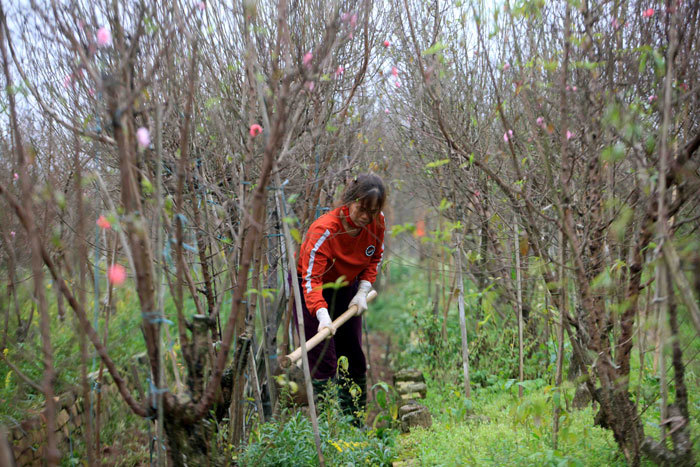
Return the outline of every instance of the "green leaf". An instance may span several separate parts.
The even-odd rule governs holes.
[[[429,48],[425,50],[420,54],[423,56],[427,56],[435,54],[440,52],[446,48],[447,46],[441,42],[439,40],[438,42]]]
[[[290,228],[290,233],[293,238],[297,243],[301,243],[301,235],[298,229],[294,228],[292,228],[291,230]]]
[[[146,177],[142,177],[141,182],[141,186],[143,194],[148,196],[149,195],[153,194],[153,186],[151,182]]]
[[[611,163],[617,163],[625,158],[625,148],[623,143],[618,142],[613,145],[604,148],[601,154],[601,160]]]
[[[449,163],[450,159],[442,159],[437,161],[436,161],[426,164],[426,169],[436,168]]]

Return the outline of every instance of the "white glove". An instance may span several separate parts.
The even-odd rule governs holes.
[[[359,286],[358,291],[348,306],[357,305],[357,309],[356,316],[360,315],[368,308],[367,303],[367,296],[370,290],[372,285],[369,281],[361,280]]]
[[[319,322],[319,324],[317,332],[321,332],[322,329],[327,327],[330,331],[329,337],[335,334],[336,330],[332,323],[327,308],[319,308],[316,313],[316,317]]]

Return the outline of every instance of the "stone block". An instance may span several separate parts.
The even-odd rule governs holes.
[[[403,432],[408,432],[411,428],[419,426],[426,428],[430,428],[432,425],[432,416],[426,407],[419,404],[408,404],[403,406],[399,409],[401,428]]]
[[[58,413],[56,420],[56,426],[59,428],[63,426],[70,418],[68,411],[65,408]]]
[[[34,465],[35,455],[36,457],[36,453],[33,449],[29,448],[21,453],[17,458],[17,462],[19,466],[25,466]]]
[[[392,463],[392,467],[416,467],[420,465],[418,460],[416,459],[409,459],[405,460],[395,461]]]
[[[405,401],[411,401],[415,400],[423,398],[421,397],[423,396],[419,393],[406,393],[400,395],[402,400]]]
[[[418,370],[412,369],[406,369],[398,371],[394,375],[393,380],[395,387],[398,382],[406,381],[415,382],[424,382],[425,380],[422,372]]]
[[[397,393],[401,394],[405,394],[416,393],[420,394],[420,398],[425,398],[427,391],[427,385],[423,382],[401,381],[396,384]]]

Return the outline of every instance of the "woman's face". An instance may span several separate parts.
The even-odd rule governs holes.
[[[377,205],[376,200],[370,201],[363,205],[362,203],[357,201],[353,202],[348,205],[349,212],[349,216],[353,223],[359,227],[364,228],[376,218],[380,211],[379,207]]]

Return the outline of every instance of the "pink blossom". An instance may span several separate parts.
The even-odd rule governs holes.
[[[402,85],[401,81],[397,79],[394,84],[398,88],[400,88]]]
[[[475,197],[479,197],[480,195],[480,191],[478,190],[477,189],[474,193]]]
[[[313,81],[308,81],[305,83],[307,90],[308,88],[309,92],[313,92],[315,85]]]
[[[397,67],[393,66],[391,70],[391,72],[392,76],[397,77],[398,75],[398,71]]]
[[[388,114],[390,113],[390,110],[387,108],[385,108],[385,113]]]
[[[335,73],[336,78],[342,75],[344,71],[344,67],[341,65],[339,65],[336,70]]]
[[[349,21],[351,28],[355,28],[357,21],[357,14],[355,14],[353,13]]]
[[[345,22],[349,22],[352,14],[350,12],[346,12],[341,14],[341,21]]]
[[[97,30],[97,42],[98,46],[102,48],[110,46],[112,42],[112,38],[110,30],[104,27]]]
[[[137,141],[141,148],[147,148],[150,144],[151,140],[150,139],[150,133],[148,129],[144,127],[139,127],[136,133]]]
[[[386,48],[390,47],[390,42],[387,40],[386,39],[383,43],[384,47]]]
[[[536,120],[536,124],[541,127],[544,128],[544,118],[541,116],[539,116]]]
[[[15,237],[16,233],[15,231],[11,231],[10,233],[11,237]]]
[[[575,136],[571,131],[567,130],[566,135],[566,139],[568,140]]]
[[[647,18],[651,18],[654,14],[654,10],[653,8],[649,8],[643,12],[643,17]]]
[[[504,133],[503,138],[505,142],[508,142],[511,137],[512,139],[513,133],[513,131],[512,130],[508,130],[508,131]]]
[[[507,61],[503,66],[503,70],[505,71],[509,69],[510,67],[510,65]]]
[[[617,19],[618,18],[613,18],[611,24],[614,29],[618,29],[620,25]]]
[[[567,90],[565,91],[569,91],[571,89],[570,85],[567,85],[565,89]]]
[[[197,6],[200,11],[204,11],[206,7],[206,5],[204,1],[200,1]]]
[[[126,270],[122,265],[118,264],[113,264],[108,268],[107,275],[109,282],[117,286],[123,284],[126,278]]]
[[[19,177],[18,173],[14,173],[13,178],[15,179],[13,180],[18,180],[19,178]]]
[[[108,230],[111,229],[111,225],[109,221],[106,219],[104,215],[100,215],[96,222],[97,226],[104,230]]]
[[[303,57],[302,61],[303,65],[308,67],[311,63],[313,58],[313,56],[311,52],[307,52]]]
[[[73,88],[72,75],[68,74],[64,79],[63,84],[64,88]]]
[[[259,124],[255,123],[250,126],[249,133],[252,138],[256,137],[256,136],[262,132],[262,128]]]
[[[572,89],[575,93],[577,90],[577,86],[572,86]]]
[[[88,91],[89,95],[92,97],[96,96],[95,95],[95,92],[93,88],[89,88]]]
[[[650,103],[654,102],[657,98],[657,96],[655,95],[650,95],[648,99],[649,103]]]

